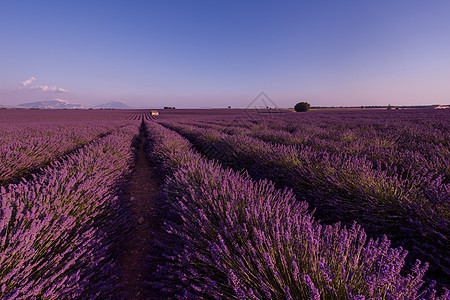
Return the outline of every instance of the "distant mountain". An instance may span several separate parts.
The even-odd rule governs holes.
[[[55,100],[42,101],[34,102],[20,104],[16,107],[22,108],[35,109],[82,109],[83,107],[79,104],[70,103],[64,100],[58,99],[53,99]]]
[[[106,103],[98,105],[92,108],[99,109],[127,109],[132,108],[124,103],[125,102],[119,101],[111,101]]]

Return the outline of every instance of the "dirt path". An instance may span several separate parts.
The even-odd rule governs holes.
[[[145,259],[149,254],[153,243],[154,233],[160,232],[161,221],[158,217],[157,211],[160,204],[159,195],[160,187],[162,183],[162,179],[158,177],[157,171],[149,162],[144,147],[145,133],[141,130],[137,148],[137,160],[133,171],[131,175],[129,187],[126,196],[130,201],[130,208],[134,218],[135,228],[119,261],[119,268],[123,274],[122,281],[127,282],[124,286],[124,291],[127,296],[126,299],[131,299],[135,300],[144,299],[144,280],[149,271],[146,266]]]

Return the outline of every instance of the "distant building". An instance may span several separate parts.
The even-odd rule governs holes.
[[[159,114],[159,112],[155,110],[152,110],[151,113],[152,116],[158,116]]]
[[[446,105],[439,105],[434,108],[435,109],[447,109],[450,107]]]

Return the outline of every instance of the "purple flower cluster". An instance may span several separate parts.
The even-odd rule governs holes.
[[[308,202],[316,211],[315,216],[327,223],[339,221],[350,225],[355,219],[372,236],[387,234],[395,243],[409,250],[412,254],[408,261],[411,266],[414,262],[412,256],[431,263],[432,274],[440,278],[440,283],[448,287],[450,256],[448,242],[450,223],[450,188],[448,172],[450,155],[442,155],[449,153],[450,125],[448,115],[440,113],[430,120],[427,113],[396,115],[395,119],[384,120],[377,114],[346,113],[347,120],[335,115],[311,115],[305,120],[296,119],[291,114],[267,121],[262,125],[251,119],[241,120],[195,121],[177,118],[178,123],[170,120],[160,123],[184,135],[205,155],[237,170],[246,169],[254,179],[271,179],[280,187],[288,186],[293,189],[297,198]],[[395,145],[389,152],[384,152],[372,145],[380,139]],[[344,140],[352,135],[361,147],[359,156],[351,151],[352,145]],[[391,153],[402,152],[394,160],[389,158]],[[216,153],[204,150],[212,145]],[[419,166],[422,161],[430,161],[427,166]],[[402,160],[408,153],[412,154],[409,160]],[[419,145],[418,150],[411,152],[415,144]],[[386,156],[382,162],[373,159]],[[260,138],[265,135],[265,141]],[[410,120],[415,115],[415,120]]]
[[[427,265],[419,262],[409,274],[403,275],[404,260],[407,252],[401,248],[391,248],[389,240],[385,237],[375,240],[367,238],[363,229],[355,223],[349,227],[338,224],[323,225],[316,221],[308,211],[306,202],[298,201],[290,190],[280,190],[267,180],[255,182],[248,175],[225,169],[217,162],[207,160],[194,150],[188,141],[174,132],[154,123],[148,123],[149,145],[149,155],[155,160],[161,162],[167,178],[164,188],[168,205],[175,218],[166,220],[165,230],[180,241],[178,246],[166,254],[166,262],[158,267],[153,285],[173,296],[184,299],[198,298],[277,299],[285,298],[292,299],[363,299],[367,298],[386,299],[412,299],[434,294],[432,286],[428,291],[420,291]],[[443,297],[450,297],[448,293]]]
[[[109,298],[113,290],[118,288],[116,264],[111,253],[112,242],[125,233],[124,228],[117,228],[118,221],[123,217],[117,197],[117,185],[130,170],[133,159],[131,144],[134,137],[137,133],[137,125],[129,125],[115,130],[110,134],[87,145],[70,155],[62,161],[53,163],[32,179],[0,188],[0,299],[21,299],[94,298],[98,297]],[[79,132],[85,132],[88,128],[95,129],[95,136],[103,127],[83,127]],[[73,130],[65,133],[78,132]]]
[[[450,138],[449,127],[449,121],[450,115],[448,111],[418,110],[412,110],[388,114],[384,111],[350,112],[317,112],[305,115],[291,114],[284,114],[268,119],[260,115],[255,117],[234,119],[193,121],[183,122],[194,125],[215,129],[231,135],[245,135],[257,138],[267,142],[288,145],[297,145],[308,146],[315,150],[324,150],[330,153],[343,153],[360,157],[364,156],[379,167],[390,166],[396,166],[395,172],[407,176],[407,169],[426,169],[446,176],[448,181],[450,173],[449,142]]]
[[[0,186],[26,174],[31,170],[43,167],[52,161],[100,136],[105,134],[122,125],[124,122],[86,121],[79,122],[73,121],[64,123],[60,122],[48,122],[44,123],[38,122],[8,123],[0,122]]]

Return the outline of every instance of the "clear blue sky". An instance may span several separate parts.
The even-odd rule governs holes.
[[[85,105],[94,105],[113,100],[122,100],[131,106],[222,107],[246,107],[262,90],[280,107],[291,107],[299,101],[307,101],[314,105],[328,106],[445,104],[450,102],[450,0],[422,1],[375,0],[335,1],[192,0],[126,1],[56,1],[0,0],[0,103],[6,105],[59,98]]]

